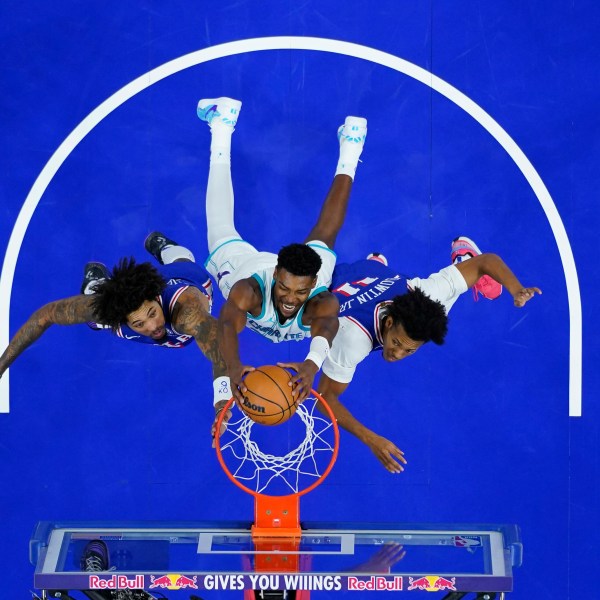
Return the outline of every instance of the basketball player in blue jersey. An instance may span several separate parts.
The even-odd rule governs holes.
[[[294,395],[300,402],[308,396],[315,376],[327,355],[338,328],[338,299],[328,291],[336,258],[332,248],[343,223],[356,169],[366,136],[366,119],[348,116],[338,131],[340,155],[334,179],[316,224],[302,244],[293,244],[283,247],[278,255],[259,251],[241,238],[234,225],[234,203],[230,159],[231,140],[242,103],[229,98],[199,100],[198,117],[209,123],[211,132],[211,150],[206,202],[209,256],[204,266],[215,279],[226,300],[219,316],[218,327],[219,347],[227,365],[234,397],[241,402],[247,390],[242,377],[254,368],[241,362],[237,335],[246,327],[273,342],[298,341],[312,336],[310,351],[303,362],[279,363],[296,371],[291,383]]]
[[[49,303],[37,310],[17,332],[0,358],[0,377],[19,355],[45,332],[52,324],[65,325],[86,323],[93,329],[110,331],[122,339],[169,348],[182,348],[194,341],[213,366],[215,411],[231,397],[225,363],[218,349],[216,320],[210,316],[212,286],[203,268],[197,265],[191,252],[157,231],[146,237],[145,248],[162,264],[157,269],[149,263],[136,263],[134,259],[122,259],[110,274],[102,263],[90,263],[86,265],[81,294]]]
[[[388,266],[383,255],[370,255],[369,259],[349,264],[339,264],[334,271],[331,289],[340,302],[340,326],[330,352],[323,365],[318,391],[324,396],[337,419],[338,424],[354,435],[369,447],[387,470],[393,473],[401,472],[406,461],[403,453],[395,444],[367,428],[342,405],[339,398],[350,384],[357,366],[371,353],[380,352],[386,362],[396,362],[412,355],[429,340],[441,346],[447,331],[447,313],[460,295],[472,287],[475,299],[480,295],[492,300],[500,296],[503,286],[512,294],[515,306],[520,307],[542,291],[536,287],[524,287],[500,257],[494,254],[482,253],[472,240],[459,236],[452,244],[451,259],[453,264],[426,278],[407,279]]]

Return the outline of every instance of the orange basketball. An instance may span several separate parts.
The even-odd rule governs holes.
[[[295,413],[297,405],[292,395],[292,388],[288,385],[292,377],[288,371],[278,366],[267,365],[257,368],[246,375],[244,382],[248,389],[241,408],[248,417],[257,423],[265,425],[277,425],[286,421]]]

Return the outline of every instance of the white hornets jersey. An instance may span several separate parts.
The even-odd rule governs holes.
[[[255,317],[248,313],[246,326],[275,343],[290,341],[299,341],[311,336],[310,327],[301,324],[306,302],[294,317],[281,324],[275,307],[273,303],[272,290],[274,283],[273,275],[277,260],[277,255],[272,254],[272,264],[266,267],[264,259],[266,253],[260,253],[262,259],[260,268],[246,275],[254,278],[258,283],[261,289],[263,301],[261,314]],[[322,265],[317,275],[317,282],[307,301],[314,296],[327,290],[331,283],[333,269],[335,265],[336,255],[323,244],[311,241],[308,245],[318,253],[322,261]],[[245,272],[248,268],[250,261],[242,267]]]

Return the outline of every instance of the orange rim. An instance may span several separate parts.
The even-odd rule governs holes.
[[[302,496],[313,490],[324,481],[331,471],[337,459],[339,447],[339,429],[334,414],[325,399],[315,390],[311,390],[317,401],[321,403],[325,410],[331,421],[334,435],[334,446],[332,456],[327,467],[320,477],[309,486],[301,491],[283,496],[271,496],[268,494],[263,494],[251,489],[240,482],[234,477],[224,460],[221,452],[220,441],[220,429],[224,417],[235,401],[233,395],[229,400],[219,415],[217,422],[215,436],[215,443],[218,460],[222,468],[228,477],[234,484],[245,492],[255,497],[261,496],[283,498],[289,497]]]

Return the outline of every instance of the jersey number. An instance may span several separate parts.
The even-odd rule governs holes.
[[[333,290],[334,293],[339,293],[345,296],[351,296],[356,294],[360,292],[360,288],[355,287],[351,284],[362,286],[360,287],[365,287],[378,280],[378,278],[366,277],[360,280],[346,283],[338,287]]]

